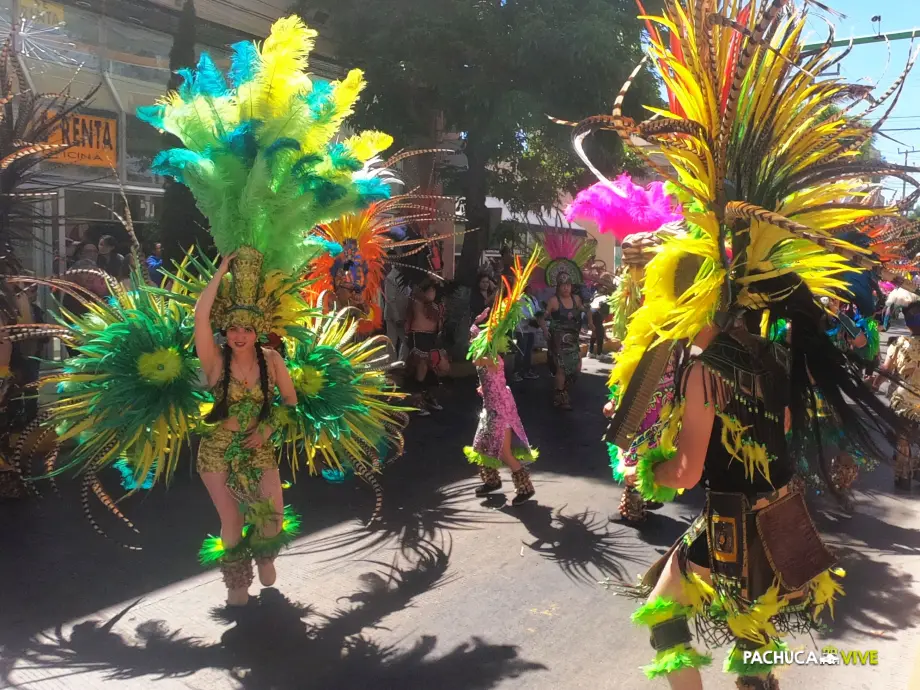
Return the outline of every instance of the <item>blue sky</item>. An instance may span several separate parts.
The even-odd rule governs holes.
[[[881,32],[885,33],[920,28],[920,3],[908,0],[821,0],[827,5],[847,16],[843,18],[828,17],[836,25],[836,37],[840,39],[876,34],[879,26],[870,22],[873,15],[881,15]],[[852,52],[842,63],[841,70],[843,78],[849,81],[876,85],[875,93],[881,95],[900,74],[906,64],[911,48],[911,40],[902,40],[897,42],[854,46]],[[894,111],[881,130],[900,143],[880,137],[877,144],[884,157],[893,162],[904,163],[904,155],[897,152],[907,149],[920,149],[920,59],[909,77],[906,86]],[[808,43],[824,40],[827,32],[826,24],[818,18],[816,10],[812,7],[810,11],[809,28],[806,38]],[[900,194],[901,184],[895,181],[886,182],[886,190]],[[920,151],[908,155],[908,163],[920,166]],[[877,119],[883,114],[884,106],[873,113],[869,119]],[[914,51],[920,46],[920,36],[913,43]],[[892,131],[911,129],[915,131]]]

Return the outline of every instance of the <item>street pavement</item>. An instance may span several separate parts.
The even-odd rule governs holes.
[[[113,537],[143,549],[132,552],[96,535],[81,514],[77,487],[62,481],[59,498],[45,485],[42,500],[0,505],[0,687],[52,690],[111,688],[286,690],[342,689],[545,690],[664,688],[664,681],[648,682],[637,668],[652,658],[646,632],[628,622],[637,602],[619,593],[616,583],[629,583],[683,531],[702,503],[699,489],[656,512],[640,530],[613,522],[621,490],[611,481],[602,436],[607,366],[588,359],[574,397],[576,411],[558,414],[550,405],[550,378],[514,385],[524,424],[542,455],[534,467],[535,501],[518,508],[474,497],[475,473],[463,458],[462,447],[471,441],[479,410],[474,380],[458,380],[444,387],[444,411],[411,422],[405,455],[390,465],[382,479],[385,495],[383,524],[365,528],[373,508],[373,493],[360,482],[333,484],[303,475],[285,495],[304,516],[304,534],[279,560],[277,588],[254,588],[249,608],[229,618],[222,605],[226,593],[218,572],[198,567],[195,554],[202,538],[219,527],[201,483],[185,468],[171,486],[121,503],[139,531],[137,535],[96,509],[99,522]],[[893,494],[889,461],[860,480],[853,517],[817,500],[815,518],[846,568],[846,596],[838,602],[831,632],[791,642],[792,649],[819,650],[828,643],[844,650],[878,650],[878,666],[798,666],[779,670],[782,686],[837,689],[920,688],[920,619],[918,494]],[[733,681],[719,671],[725,651],[716,651],[714,665],[704,673],[706,688],[734,688]],[[109,474],[107,484],[114,491],[118,478]],[[505,472],[507,498],[514,489]]]

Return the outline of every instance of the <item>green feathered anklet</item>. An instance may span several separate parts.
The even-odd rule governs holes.
[[[465,446],[463,451],[467,459],[471,464],[475,464],[488,469],[501,469],[505,465],[500,459],[486,455],[475,450],[470,446]],[[514,458],[523,463],[533,463],[539,458],[539,451],[534,448],[524,448],[520,447],[512,450]]]
[[[650,679],[662,677],[689,668],[699,668],[711,664],[712,660],[711,656],[699,653],[687,644],[681,644],[674,647],[658,652],[653,662],[649,665],[642,667],[643,672]]]
[[[267,538],[260,537],[254,529],[249,539],[249,544],[253,557],[257,559],[274,557],[283,548],[289,545],[299,534],[301,525],[301,517],[289,506],[285,505],[281,529],[277,535]]]
[[[674,452],[667,453],[660,447],[652,449],[639,459],[636,468],[636,482],[635,487],[645,501],[656,502],[669,502],[674,500],[677,494],[677,489],[661,486],[656,483],[654,472],[657,465],[670,460],[674,457]]]
[[[649,679],[653,679],[688,668],[697,668],[710,664],[712,660],[710,656],[701,654],[685,643],[680,643],[671,647],[658,651],[652,664],[641,668]],[[693,613],[692,607],[678,602],[668,597],[658,596],[640,607],[631,617],[633,623],[652,629],[653,645],[655,636],[655,626],[677,619],[687,620]]]
[[[199,560],[202,565],[208,567],[213,565],[222,560],[237,560],[244,557],[249,554],[249,546],[247,538],[248,529],[244,528],[241,541],[235,546],[230,548],[225,548],[222,541],[221,537],[210,535],[205,539],[199,551]]]

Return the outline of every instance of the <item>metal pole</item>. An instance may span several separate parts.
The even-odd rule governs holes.
[[[834,41],[830,44],[830,48],[845,47],[851,44],[856,45],[870,44],[879,42],[912,39],[920,34],[920,28],[915,28],[910,30],[900,31],[883,34],[862,36],[849,39],[842,39]],[[824,46],[825,42],[818,42],[816,43],[807,44],[802,48],[803,53],[818,50]]]

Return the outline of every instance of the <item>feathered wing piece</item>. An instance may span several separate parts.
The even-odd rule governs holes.
[[[858,114],[853,106],[837,111],[830,107],[853,92],[838,78],[815,79],[834,63],[829,42],[811,54],[803,55],[804,14],[789,10],[789,0],[753,0],[748,3],[715,3],[710,0],[666,0],[662,15],[646,17],[650,35],[649,56],[658,64],[672,104],[668,110],[650,108],[656,117],[638,124],[622,116],[621,105],[630,82],[619,92],[612,116],[596,116],[576,125],[572,136],[577,152],[588,162],[582,145],[585,136],[598,129],[614,129],[628,145],[636,136],[657,146],[673,168],[667,171],[649,159],[648,164],[677,188],[689,228],[687,235],[667,239],[647,268],[646,286],[657,285],[664,295],[647,294],[644,306],[637,312],[624,348],[612,375],[612,383],[626,385],[646,348],[666,340],[691,338],[719,312],[733,307],[760,307],[781,296],[762,293],[756,283],[792,273],[799,276],[816,296],[846,289],[840,275],[853,269],[850,262],[868,266],[867,251],[833,237],[835,230],[875,215],[893,215],[898,208],[869,209],[860,203],[845,201],[862,192],[870,176],[895,175],[916,184],[906,173],[914,171],[882,161],[858,161],[853,158],[884,121],[891,108],[871,127],[862,118],[903,88],[904,74],[892,90]],[[691,257],[699,266],[696,282],[680,296],[667,286],[681,257]]]
[[[356,340],[358,320],[352,310],[346,309],[325,317],[317,308],[315,315],[302,320],[299,329],[288,341],[287,363],[298,395],[297,405],[288,409],[282,432],[295,475],[301,457],[305,457],[308,471],[317,472],[317,457],[331,468],[354,467],[361,477],[380,470],[380,460],[390,452],[401,455],[403,447],[402,430],[407,423],[406,409],[395,404],[403,395],[397,391],[387,375],[387,341],[384,337]]]
[[[83,474],[82,494],[83,510],[96,532],[106,536],[89,509],[92,494],[117,518],[134,529],[103,486],[99,476],[103,469],[114,464],[123,474],[123,485],[131,492],[149,488],[156,482],[168,483],[175,472],[182,449],[211,404],[211,395],[199,386],[199,363],[194,353],[191,311],[185,304],[148,291],[138,268],[132,274],[132,287],[129,291],[100,271],[93,272],[109,286],[109,298],[100,298],[80,284],[91,271],[71,271],[57,278],[39,279],[22,277],[9,279],[15,284],[39,284],[73,299],[84,312],[78,315],[59,304],[54,325],[33,324],[14,327],[12,338],[56,337],[66,344],[71,354],[60,369],[40,377],[39,387],[56,386],[54,399],[42,405],[38,417],[21,437],[14,458],[20,465],[44,449],[44,479],[51,480],[54,476],[71,470]],[[74,442],[64,464],[57,466],[62,443]]]
[[[513,332],[523,316],[521,301],[525,289],[541,259],[542,251],[538,246],[531,255],[526,265],[522,265],[520,256],[515,256],[515,264],[512,269],[515,280],[513,288],[505,277],[502,278],[502,287],[498,292],[485,323],[479,327],[479,333],[472,339],[467,358],[474,361],[484,358],[496,360],[510,348]]]
[[[229,74],[223,75],[206,53],[202,55],[196,70],[182,70],[186,83],[155,106],[139,109],[138,117],[177,136],[186,148],[166,150],[157,156],[151,169],[189,186],[208,221],[217,248],[223,255],[240,252],[233,268],[232,296],[239,310],[233,317],[245,320],[247,313],[256,314],[259,279],[276,271],[288,276],[302,271],[315,252],[303,238],[315,226],[391,195],[386,172],[373,169],[377,154],[390,146],[393,138],[380,132],[363,132],[340,141],[335,138],[345,118],[350,115],[364,83],[361,71],[353,69],[343,81],[331,84],[310,80],[307,61],[316,33],[295,16],[277,20],[262,47],[246,42],[235,45]]]
[[[593,222],[600,233],[613,234],[621,243],[628,235],[654,231],[664,224],[681,220],[680,206],[666,193],[663,182],[653,182],[644,187],[635,184],[629,175],[624,173],[613,182],[601,181],[580,192],[566,211],[566,219],[570,222]]]
[[[130,290],[97,269],[69,271],[62,276],[43,279],[22,276],[7,278],[12,285],[44,285],[57,295],[69,298],[75,307],[59,302],[55,324],[24,324],[12,327],[14,340],[55,336],[67,345],[71,354],[60,369],[42,376],[38,386],[56,386],[56,397],[42,405],[38,416],[21,436],[14,455],[21,468],[38,453],[44,453],[44,480],[71,469],[83,474],[82,499],[84,512],[96,531],[105,535],[89,509],[91,493],[117,518],[134,529],[104,487],[99,477],[100,471],[113,463],[123,474],[123,485],[130,491],[150,488],[158,481],[168,483],[175,471],[181,451],[210,403],[210,395],[199,387],[199,365],[194,353],[191,312],[185,304],[147,289],[146,273],[127,203],[124,215],[114,214],[132,240],[133,269]],[[60,446],[65,440],[76,443],[63,466],[58,467]],[[85,286],[90,278],[106,286],[108,297],[102,297]]]
[[[41,385],[57,384],[58,396],[42,410],[56,426],[59,444],[72,438],[78,441],[66,464],[54,472],[58,473],[73,467],[95,472],[123,457],[129,459],[139,481],[151,474],[157,480],[169,480],[174,473],[180,452],[209,398],[199,385],[199,364],[194,355],[191,312],[183,304],[154,295],[142,288],[141,276],[135,272],[133,290],[114,289],[106,302],[87,300],[81,287],[54,278],[46,282],[51,287],[84,299],[85,314],[78,316],[59,306],[57,319],[64,331],[56,333],[73,353],[60,372],[44,376]]]
[[[546,230],[538,243],[541,259],[537,270],[532,279],[533,286],[537,289],[556,286],[558,282],[563,276],[575,285],[584,284],[585,275],[583,270],[595,257],[597,243],[594,239],[580,236],[569,230]]]

